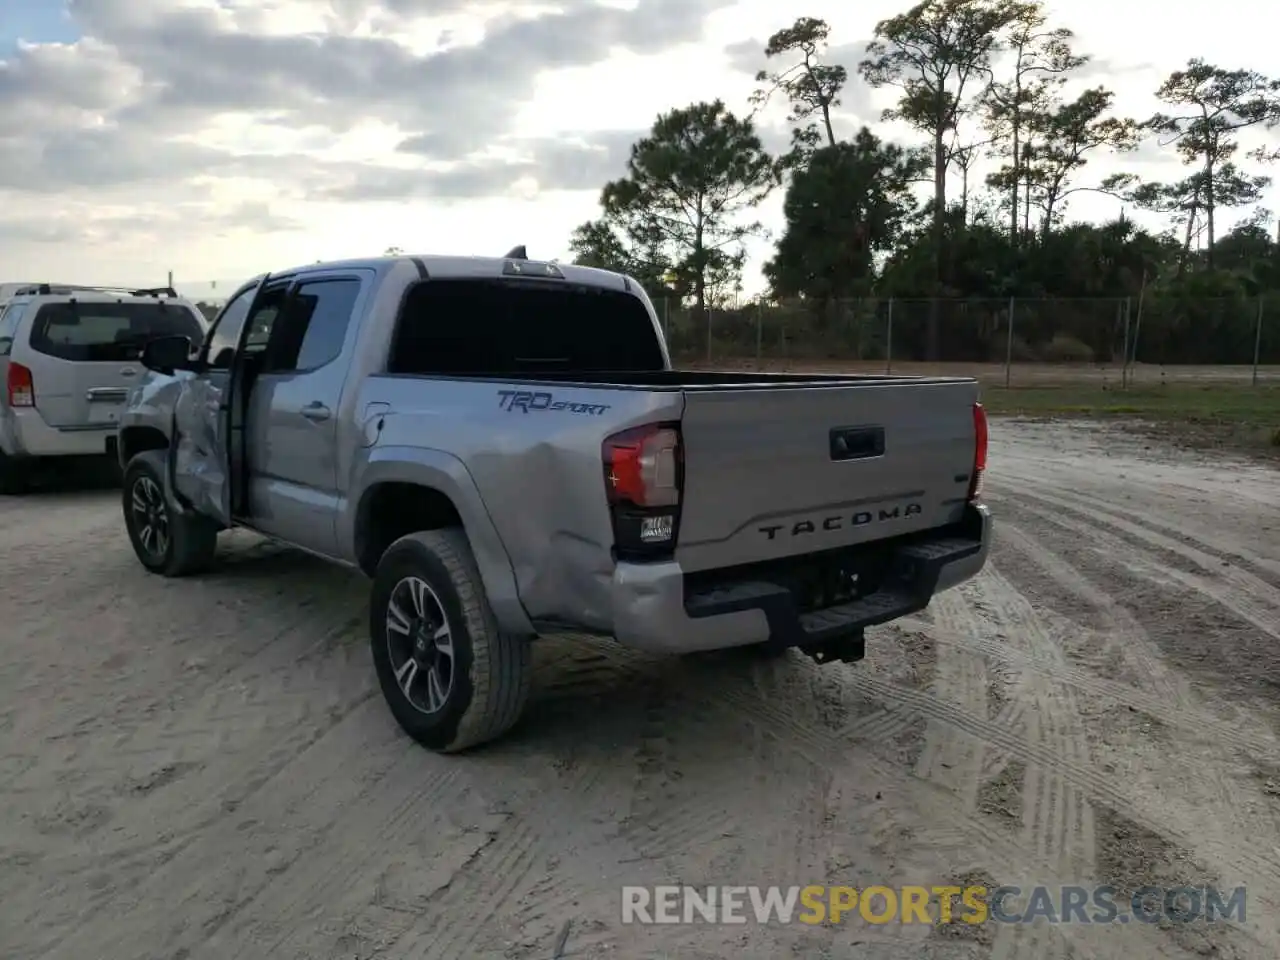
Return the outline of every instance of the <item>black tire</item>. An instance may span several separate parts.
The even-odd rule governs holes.
[[[167,577],[180,577],[203,571],[211,565],[216,549],[218,528],[211,520],[182,511],[165,492],[165,452],[147,451],[133,457],[124,471],[122,482],[122,507],[127,531],[135,553],[144,567],[151,572]],[[140,503],[154,509],[149,516],[139,507]]]
[[[502,736],[519,720],[528,696],[532,671],[530,638],[500,633],[465,534],[459,528],[411,533],[392,544],[380,560],[374,577],[370,607],[370,639],[376,673],[387,704],[400,727],[422,746],[440,753],[455,753]],[[394,615],[407,629],[391,629],[393,600],[400,614]],[[448,656],[438,638],[447,631]],[[398,672],[407,679],[408,694],[398,679]],[[411,591],[419,587],[418,601],[414,603]]]
[[[16,496],[26,493],[29,488],[29,463],[20,459],[12,458],[0,451],[0,495],[7,495]]]

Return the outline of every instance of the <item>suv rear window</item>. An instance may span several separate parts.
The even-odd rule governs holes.
[[[32,321],[29,342],[32,349],[43,354],[70,361],[91,362],[123,362],[137,359],[144,344],[150,339],[170,335],[186,335],[196,344],[203,340],[203,328],[188,308],[174,304],[75,301],[41,305]]]
[[[388,365],[388,372],[405,374],[500,375],[541,372],[643,372],[661,370],[664,366],[658,335],[643,302],[629,293],[556,281],[443,279],[426,281],[411,289],[402,309]]]

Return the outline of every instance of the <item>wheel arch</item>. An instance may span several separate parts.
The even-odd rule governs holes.
[[[465,465],[455,456],[439,450],[388,447],[375,450],[361,469],[359,491],[349,512],[347,538],[353,558],[361,570],[371,577],[385,549],[406,533],[459,526],[468,539],[491,607],[502,631],[533,636],[535,631],[519,598],[515,574],[505,546]]]
[[[141,452],[167,450],[170,445],[169,437],[157,427],[146,425],[123,426],[118,433],[117,439],[119,460],[122,468],[126,467],[131,459]]]

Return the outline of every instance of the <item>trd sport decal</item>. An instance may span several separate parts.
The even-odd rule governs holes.
[[[599,404],[590,404],[556,399],[552,393],[541,392],[498,390],[499,408],[511,412],[519,411],[525,413],[544,411],[565,411],[582,415],[599,416],[609,409],[611,405]]]

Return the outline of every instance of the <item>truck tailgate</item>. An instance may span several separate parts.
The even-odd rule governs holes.
[[[682,425],[685,470],[677,559],[686,571],[706,570],[847,546],[953,523],[962,516],[973,465],[975,438],[973,407],[979,396],[974,380],[871,380],[843,384],[686,390]]]

